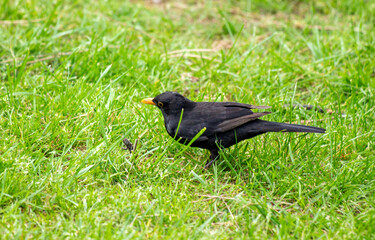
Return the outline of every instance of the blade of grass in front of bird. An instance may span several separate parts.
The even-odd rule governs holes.
[[[199,138],[206,130],[206,127],[205,127],[199,131],[191,141],[187,144],[183,150],[176,155],[174,156],[176,157],[180,156],[183,153]]]
[[[174,157],[175,159],[184,153],[191,145],[193,143],[205,132],[206,128],[202,128],[204,129],[201,129],[189,143],[184,147],[182,151],[178,152]],[[183,160],[181,159],[180,161],[176,161],[172,164],[167,166],[166,170],[168,171],[177,164],[181,162]]]
[[[180,123],[181,124],[184,111],[184,108],[182,108],[179,121],[176,132],[175,133],[174,139],[175,141],[180,127]]]

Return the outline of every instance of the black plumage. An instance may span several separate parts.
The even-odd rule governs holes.
[[[207,168],[218,158],[220,149],[229,147],[243,140],[255,137],[255,136],[269,132],[296,132],[319,133],[324,133],[325,129],[316,127],[267,121],[257,119],[272,112],[254,112],[250,109],[266,109],[271,107],[265,106],[257,106],[233,102],[194,102],[175,92],[165,92],[153,98],[143,99],[143,103],[155,105],[160,109],[163,115],[165,127],[170,136],[181,143],[187,145],[202,129],[206,129],[190,146],[209,150],[211,155],[204,168]]]

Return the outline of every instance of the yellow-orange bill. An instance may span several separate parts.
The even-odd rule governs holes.
[[[148,98],[141,100],[141,102],[147,104],[156,105],[152,100],[154,99],[152,98]]]

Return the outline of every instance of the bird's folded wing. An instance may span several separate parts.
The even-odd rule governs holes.
[[[268,106],[258,106],[246,104],[233,102],[227,102],[223,103],[223,106],[226,107],[237,107],[251,109],[268,109],[272,107]]]
[[[183,138],[192,139],[198,132],[204,128],[206,128],[205,132],[196,141],[204,140],[207,136],[208,137],[234,129],[242,125],[271,113],[269,112],[262,112],[254,113],[249,109],[251,105],[232,103],[201,103],[198,107],[185,113],[187,117],[183,117],[180,128],[178,132],[178,136]]]
[[[235,118],[229,119],[222,122],[216,126],[216,130],[219,132],[225,132],[236,128],[248,122],[259,118],[266,115],[270,114],[272,112],[260,112],[258,113],[254,113]]]

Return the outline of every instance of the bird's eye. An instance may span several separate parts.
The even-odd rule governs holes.
[[[158,102],[158,106],[161,107],[163,107],[163,103],[162,102]]]

